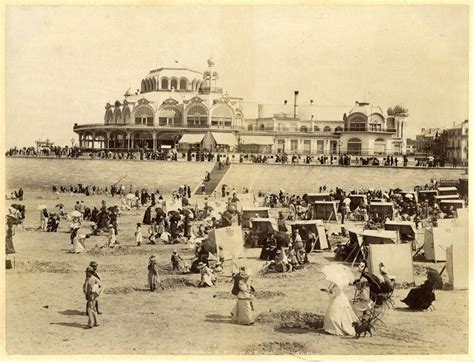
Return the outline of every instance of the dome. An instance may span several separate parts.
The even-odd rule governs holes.
[[[348,116],[355,113],[361,113],[368,117],[373,114],[376,113],[380,114],[384,117],[384,112],[380,106],[375,106],[365,102],[356,102],[356,105],[349,111]]]

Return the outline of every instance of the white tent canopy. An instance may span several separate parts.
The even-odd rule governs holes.
[[[183,143],[194,144],[201,143],[205,135],[204,133],[200,133],[198,134],[184,134],[179,141],[179,143]]]
[[[238,144],[235,135],[231,133],[225,133],[211,132],[212,135],[214,139],[218,145],[228,145],[232,147],[236,147]]]

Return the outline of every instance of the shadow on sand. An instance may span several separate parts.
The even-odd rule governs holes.
[[[207,315],[206,316],[206,322],[217,323],[229,324],[233,324],[230,314],[228,315],[213,314],[209,314]]]
[[[77,315],[84,316],[86,312],[77,310],[73,310],[67,309],[69,310],[60,311],[59,313],[63,315]]]
[[[78,323],[76,322],[52,322],[51,325],[58,325],[68,327],[72,327],[84,329],[87,329],[87,325]]]

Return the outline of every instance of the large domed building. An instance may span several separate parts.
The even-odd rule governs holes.
[[[185,68],[161,68],[150,71],[141,81],[141,88],[133,93],[129,88],[119,100],[105,104],[104,122],[96,124],[74,125],[74,130],[79,136],[79,147],[86,151],[102,149],[116,151],[123,151],[143,149],[157,151],[171,149],[182,151],[192,150],[219,151],[238,151],[246,153],[296,154],[327,155],[333,154],[370,155],[400,155],[406,153],[406,130],[408,110],[400,106],[389,108],[386,115],[381,107],[358,101],[353,107],[316,105],[312,100],[307,104],[298,104],[296,91],[293,104],[255,104],[245,103],[242,98],[230,96],[218,86],[219,76],[214,63],[210,58],[206,72],[201,72]]]

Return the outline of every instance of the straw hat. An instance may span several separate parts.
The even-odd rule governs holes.
[[[197,266],[198,269],[201,269],[205,267],[207,265],[202,262],[199,262]]]
[[[154,255],[152,255],[152,257],[151,255],[149,259],[152,260],[156,260],[156,256]]]
[[[94,261],[91,261],[89,265],[91,267],[97,267],[98,265],[98,263]]]

